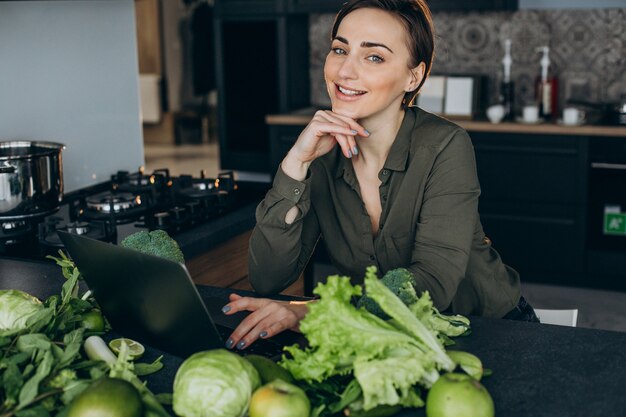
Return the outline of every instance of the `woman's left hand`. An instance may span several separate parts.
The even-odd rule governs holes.
[[[269,338],[285,330],[299,331],[299,324],[308,311],[307,301],[281,301],[264,298],[244,297],[231,293],[229,297],[230,302],[224,306],[222,310],[227,316],[242,311],[248,311],[252,312],[238,326],[226,342],[226,348],[232,348],[243,349],[249,346],[259,338]]]

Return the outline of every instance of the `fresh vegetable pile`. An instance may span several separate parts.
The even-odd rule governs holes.
[[[347,415],[375,409],[394,411],[407,407],[424,407],[423,391],[433,386],[443,372],[451,372],[457,365],[445,351],[444,345],[450,342],[450,337],[469,332],[469,321],[463,316],[444,316],[434,308],[427,292],[418,297],[412,285],[405,285],[408,277],[402,277],[401,271],[394,271],[387,279],[379,280],[374,266],[366,271],[365,283],[366,297],[358,303],[361,308],[355,307],[352,300],[363,295],[361,286],[351,285],[349,277],[330,276],[325,284],[321,284],[314,290],[321,300],[310,305],[309,312],[299,325],[310,345],[304,350],[297,346],[286,347],[292,358],[285,358],[279,363],[302,383],[313,405],[312,416],[332,415],[343,410]],[[375,314],[362,307],[369,307]],[[402,292],[402,299],[396,294]]]
[[[93,354],[89,358],[81,349],[86,339],[96,337],[105,330],[105,322],[89,292],[79,297],[79,285],[80,273],[71,260],[61,252],[61,258],[53,258],[61,268],[66,281],[62,287],[60,295],[54,295],[42,302],[27,294],[16,290],[0,290],[0,417],[16,416],[20,417],[75,416],[82,414],[76,412],[72,413],[71,404],[81,398],[83,392],[90,393],[92,385],[97,385],[96,394],[80,401],[84,407],[94,410],[101,406],[112,407],[115,402],[105,399],[122,384],[118,380],[127,380],[126,392],[133,389],[137,398],[141,398],[141,409],[150,410],[154,416],[169,416],[156,399],[138,379],[137,375],[151,373],[161,368],[160,359],[151,364],[132,364],[125,345],[117,358],[109,351],[112,358],[108,363],[102,349],[92,349]],[[117,405],[125,408],[123,403]]]

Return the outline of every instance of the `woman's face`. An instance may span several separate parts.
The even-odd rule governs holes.
[[[365,8],[355,10],[346,16],[341,22],[325,63],[324,72],[327,89],[332,103],[332,111],[356,119],[367,118],[393,106],[399,111],[404,94],[418,86],[419,82],[408,67],[411,59],[407,45],[407,36],[404,26],[397,18],[382,10]]]

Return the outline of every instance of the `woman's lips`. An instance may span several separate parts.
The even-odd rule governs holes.
[[[344,101],[355,101],[359,99],[367,93],[367,92],[359,90],[355,90],[351,89],[335,84],[335,95],[339,100]]]

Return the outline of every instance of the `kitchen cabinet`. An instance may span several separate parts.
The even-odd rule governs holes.
[[[281,15],[274,13],[281,8],[275,6],[272,13],[256,14],[243,5],[246,1],[236,2],[242,4],[239,11],[227,1],[216,3],[215,33],[216,51],[216,74],[220,106],[218,106],[218,123],[220,146],[220,165],[222,169],[231,169],[254,172],[269,172],[269,131],[264,119],[267,114],[294,110],[309,105],[309,84],[308,17],[304,15]],[[249,2],[253,5],[259,5],[272,2]]]
[[[519,1],[517,0],[475,0],[471,1],[459,0],[426,0],[432,11],[436,11],[472,10],[517,10]]]
[[[229,17],[251,16],[270,15],[275,15],[285,11],[285,4],[287,0],[219,0],[215,1],[215,14],[222,17],[230,16]]]
[[[517,10],[519,1],[517,0],[475,0],[471,1],[463,0],[427,0],[427,3],[432,11],[477,10]],[[287,7],[288,12],[297,13],[336,13],[346,1],[340,0],[288,0]]]
[[[586,190],[586,139],[565,136],[509,134],[470,132],[476,156],[478,174],[482,192],[479,205],[479,209],[484,229],[505,262],[519,271],[524,281],[537,281],[557,284],[576,285],[581,284],[584,267]]]

